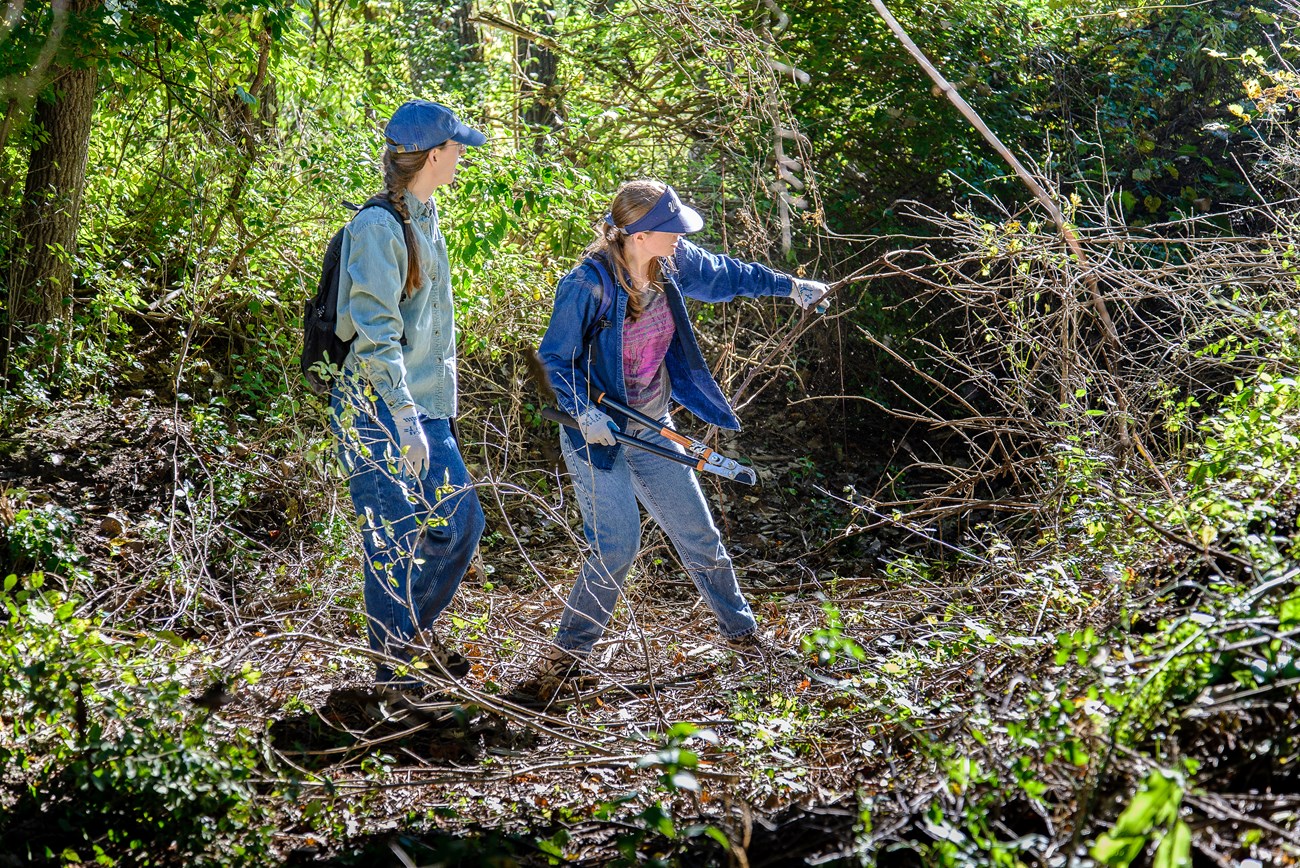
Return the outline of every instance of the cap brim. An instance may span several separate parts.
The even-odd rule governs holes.
[[[487,138],[485,134],[462,123],[458,122],[450,137],[454,141],[468,146],[477,147],[483,145]]]

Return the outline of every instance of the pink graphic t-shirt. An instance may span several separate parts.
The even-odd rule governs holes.
[[[623,335],[623,369],[628,402],[633,408],[659,419],[667,410],[670,396],[669,379],[664,360],[674,335],[675,326],[667,299],[662,291],[649,292],[647,302],[640,316],[635,321],[625,320]]]

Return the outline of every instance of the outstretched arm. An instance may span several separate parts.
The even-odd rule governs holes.
[[[686,296],[708,302],[725,302],[742,295],[751,297],[792,295],[793,278],[760,264],[745,262],[728,256],[711,253],[682,238],[673,258],[678,285]]]
[[[740,295],[755,297],[768,296],[789,296],[805,310],[815,305],[816,313],[823,313],[829,305],[829,299],[823,298],[830,287],[821,282],[792,277],[757,263],[749,263],[724,255],[712,254],[683,239],[679,243],[674,259],[679,285],[685,295],[707,302],[724,302]]]

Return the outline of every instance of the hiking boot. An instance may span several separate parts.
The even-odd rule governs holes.
[[[740,657],[763,663],[770,663],[781,658],[790,659],[798,656],[786,648],[778,646],[769,639],[755,631],[745,635],[725,640],[725,647]]]
[[[384,685],[376,685],[373,697],[364,707],[364,714],[375,723],[408,724],[433,723],[449,719],[454,716],[457,704],[434,695],[425,694],[421,688]]]
[[[521,704],[548,704],[565,689],[576,691],[587,690],[595,686],[597,677],[583,667],[583,659],[557,646],[552,646],[540,662],[535,672],[514,688],[506,697]]]
[[[467,658],[459,652],[446,646],[440,638],[432,631],[425,631],[419,635],[411,647],[413,659],[427,664],[426,673],[433,678],[462,680],[470,673],[471,667]]]

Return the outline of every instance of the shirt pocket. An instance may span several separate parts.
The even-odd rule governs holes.
[[[433,284],[436,285],[449,279],[449,273],[443,273],[447,266],[448,258],[448,250],[445,237],[440,229],[435,229],[430,237],[427,251],[428,255],[428,262],[427,271]]]

